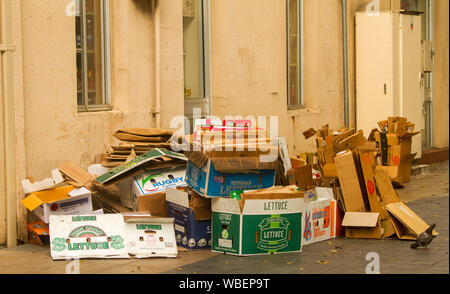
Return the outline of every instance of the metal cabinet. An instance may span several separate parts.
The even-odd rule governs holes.
[[[423,131],[424,125],[423,100],[423,58],[421,38],[421,15],[415,14],[404,14],[397,12],[387,11],[369,15],[365,12],[356,13],[355,18],[356,110],[356,124],[358,129],[362,129],[367,137],[373,128],[377,128],[377,121],[384,120],[389,117],[398,116],[405,117],[416,125],[414,131]],[[416,158],[420,158],[422,149],[422,134],[413,137],[412,153],[417,153]]]

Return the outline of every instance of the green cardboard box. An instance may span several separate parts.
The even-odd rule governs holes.
[[[301,252],[302,248],[301,236],[302,224],[303,198],[276,199],[272,197],[269,199],[248,199],[244,201],[228,198],[216,198],[212,199],[212,251],[241,256],[257,255],[292,252]]]

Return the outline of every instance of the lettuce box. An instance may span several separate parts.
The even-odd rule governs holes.
[[[221,198],[212,198],[212,251],[235,255],[245,256],[293,252],[300,252],[302,249],[302,220],[303,202],[302,193],[293,193],[284,194],[280,192],[279,196],[275,193],[271,195],[245,194],[241,194],[242,199]]]
[[[232,152],[230,152],[232,156],[228,157],[224,154],[216,157],[213,153],[207,154],[198,151],[190,152],[190,154],[186,170],[186,183],[195,191],[201,195],[207,197],[228,197],[232,191],[253,190],[273,187],[275,180],[275,169],[277,165],[277,160],[265,162],[259,156],[253,157],[237,156]]]
[[[169,169],[163,169],[148,171],[133,177],[131,192],[132,194],[133,209],[140,211],[150,211],[151,214],[155,216],[167,216],[167,207],[165,199],[165,193],[166,189],[186,186],[185,177],[186,169],[183,167],[177,167]]]
[[[168,207],[168,217],[174,218],[176,239],[178,246],[189,249],[211,249],[211,199],[209,199],[202,197],[194,191],[186,188],[180,188],[178,189],[170,189],[166,190],[166,199]]]
[[[32,211],[43,221],[48,224],[50,215],[65,215],[88,214],[93,212],[92,200],[90,191],[83,187],[78,189],[71,185],[54,188],[47,190],[30,193],[26,198],[22,200],[22,204],[31,211]]]
[[[50,236],[50,245],[51,255],[54,260],[80,258],[130,258],[130,255],[136,258],[159,257],[176,257],[177,251],[175,237],[173,226],[173,219],[169,218],[154,218],[147,214],[131,213],[130,214],[82,215],[70,215],[58,216],[54,215],[50,216],[50,222],[49,226]]]

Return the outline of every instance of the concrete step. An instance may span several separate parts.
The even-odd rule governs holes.
[[[423,165],[416,165],[411,167],[411,175],[423,175],[429,173],[429,165],[425,164],[421,164]]]

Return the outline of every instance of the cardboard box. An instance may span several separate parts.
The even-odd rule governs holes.
[[[83,215],[75,216],[71,215],[57,216],[50,216],[50,225],[51,255],[54,260],[81,258],[129,258],[128,251],[126,244],[126,236],[125,223],[121,214],[110,214],[106,215]]]
[[[207,197],[228,197],[232,191],[250,190],[267,188],[273,186],[275,182],[275,174],[276,162],[263,162],[257,157],[210,157],[202,152],[192,152],[189,158],[186,171],[186,182],[194,190],[201,195]]]
[[[417,236],[429,227],[424,221],[401,201],[399,195],[394,189],[387,173],[382,170],[375,170],[375,178],[378,189],[380,193],[381,202],[384,208],[389,212],[387,215],[393,226],[396,234],[399,239],[416,240]],[[433,235],[437,236],[438,234],[434,229]]]
[[[203,198],[194,191],[186,189],[168,189],[166,192],[166,199],[168,207],[168,216],[174,219],[177,245],[184,248],[191,249],[211,249],[211,199]]]
[[[342,224],[345,228],[345,238],[356,238],[375,239],[379,239],[383,234],[383,229],[382,229],[379,217],[379,213],[367,212],[346,212],[343,219]]]
[[[66,215],[87,214],[92,213],[93,209],[92,203],[91,192],[84,187],[77,189],[72,186],[64,186],[48,190],[34,192],[21,201],[29,210],[34,212],[40,219],[46,223],[49,223],[49,215]]]
[[[126,239],[129,255],[130,255],[136,258],[147,258],[164,257],[173,258],[177,256],[178,252],[175,236],[174,227],[174,218],[168,218],[154,217],[147,215],[131,214],[125,214],[123,218],[125,223]]]
[[[131,192],[133,207],[136,211],[149,211],[151,215],[164,217],[167,216],[167,208],[165,196],[165,192],[167,188],[185,187],[186,185],[185,177],[186,169],[182,167],[176,167],[171,169],[153,170],[133,177]]]
[[[334,226],[334,220],[332,220],[331,201],[330,199],[323,198],[316,201],[304,203],[303,217],[302,224],[303,222],[302,231],[302,245],[306,245],[330,239],[331,237],[331,227]]]
[[[335,161],[342,191],[343,200],[346,208],[346,212],[355,212],[366,211],[366,206],[360,184],[357,166],[351,151],[344,152],[345,153],[335,157]]]
[[[130,258],[130,255],[137,258],[158,257],[175,257],[177,254],[177,250],[173,225],[173,219],[163,218],[154,218],[148,215],[141,215],[131,214],[127,215],[117,214],[107,214],[105,215],[78,215],[50,216],[50,225],[51,255],[54,260],[81,258]]]
[[[28,224],[28,242],[33,244],[37,244],[41,246],[45,246],[49,244],[49,229],[48,225],[41,221],[37,221],[39,222],[33,222]]]
[[[254,195],[255,199],[246,199],[246,193],[244,193],[241,200],[226,198],[212,198],[212,251],[244,256],[292,252],[300,252],[302,249],[302,236],[301,238],[302,224],[303,198],[299,198],[297,194],[291,195],[272,195],[268,196]]]

